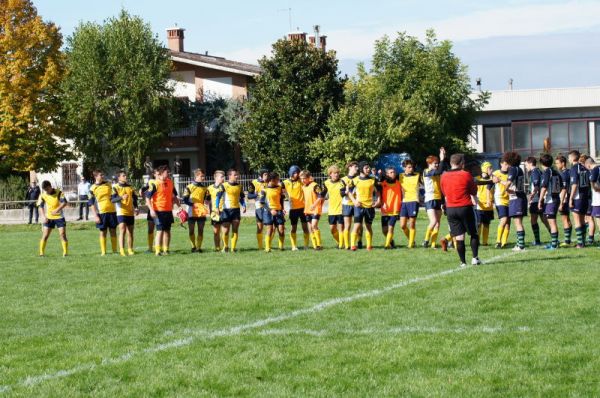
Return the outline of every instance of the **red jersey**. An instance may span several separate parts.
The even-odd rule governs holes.
[[[473,206],[471,195],[477,195],[477,185],[475,184],[473,176],[469,172],[460,169],[450,170],[442,174],[441,179],[441,189],[444,195],[446,207],[450,208],[458,207]]]

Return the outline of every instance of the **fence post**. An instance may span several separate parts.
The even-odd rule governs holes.
[[[180,181],[180,174],[173,174],[173,182],[179,196],[180,194],[181,196]]]

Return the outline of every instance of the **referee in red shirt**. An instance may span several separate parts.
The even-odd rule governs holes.
[[[475,212],[472,199],[472,196],[477,194],[477,186],[471,173],[464,170],[464,154],[453,154],[450,158],[450,162],[451,170],[445,172],[441,177],[441,189],[445,199],[446,212],[451,234],[456,240],[457,251],[461,262],[460,267],[466,267],[466,260],[465,235],[467,232],[470,236],[470,244],[473,256],[472,265],[480,265],[481,262],[478,257],[479,242]]]

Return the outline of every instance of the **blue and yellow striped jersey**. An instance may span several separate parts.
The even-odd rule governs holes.
[[[183,199],[184,203],[188,205],[188,215],[191,217],[201,217],[207,215],[208,213],[205,203],[208,195],[208,188],[202,183],[198,182],[194,182],[187,185],[184,191]]]
[[[245,206],[244,198],[245,198],[243,190],[241,184],[237,183],[224,182],[223,185],[224,192],[223,197],[223,209],[238,209],[242,206]]]
[[[135,210],[138,206],[138,200],[137,195],[135,191],[131,185],[118,183],[113,185],[113,189],[112,200],[116,207],[117,215],[124,216],[135,216]],[[124,198],[125,194],[128,197]]]
[[[217,186],[211,184],[207,189],[208,197],[210,200],[210,207],[211,211],[217,209],[220,211],[223,209],[223,199],[224,189],[222,184]]]

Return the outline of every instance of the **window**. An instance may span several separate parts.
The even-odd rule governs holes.
[[[578,121],[576,122],[570,122],[569,127],[570,149],[575,149],[583,153],[587,153],[589,150],[588,144],[588,140],[587,121]]]
[[[552,149],[554,153],[567,153],[569,150],[569,122],[558,122],[551,124],[551,141]]]
[[[596,121],[594,124],[595,128],[595,132],[596,150],[596,157],[600,157],[600,121]]]
[[[508,151],[512,149],[511,136],[511,126],[491,126],[489,127],[484,127],[484,151],[490,153],[500,152],[504,152]]]
[[[63,191],[77,191],[78,180],[77,171],[78,163],[63,163],[61,169],[62,167],[62,187],[61,187]]]
[[[533,123],[532,126],[532,137],[531,141],[533,150],[542,150],[544,147],[544,142],[549,136],[548,123]]]
[[[527,123],[523,124],[513,124],[513,150],[519,152],[522,156],[529,153],[531,148],[531,142],[530,125]]]

